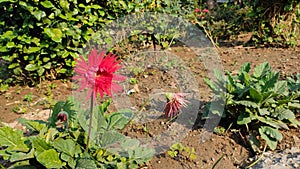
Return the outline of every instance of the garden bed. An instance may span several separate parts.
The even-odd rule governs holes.
[[[153,169],[162,168],[169,168],[171,165],[173,169],[190,168],[211,168],[220,159],[215,168],[229,168],[244,167],[252,163],[248,160],[255,155],[247,143],[247,139],[240,130],[236,129],[220,134],[214,134],[206,141],[200,144],[199,137],[204,131],[200,124],[194,126],[194,130],[189,131],[185,137],[181,141],[183,147],[195,148],[195,158],[190,158],[189,153],[182,152],[177,156],[172,158],[167,152],[157,155],[147,164],[142,168],[149,168]],[[72,94],[72,86],[70,82],[54,81],[52,82],[44,82],[36,87],[32,88],[18,86],[10,87],[6,90],[1,91],[0,98],[1,101],[0,106],[1,112],[0,117],[0,121],[4,122],[16,127],[15,122],[18,117],[41,119],[39,113],[44,109],[48,109],[54,104],[56,100],[65,100],[68,96]],[[275,48],[258,48],[236,47],[221,47],[219,53],[224,69],[236,73],[240,66],[246,62],[250,62],[252,67],[264,62],[268,61],[273,69],[280,72],[282,78],[291,75],[299,74],[300,70],[300,48],[289,49]],[[129,96],[131,104],[142,111],[152,104],[147,102],[147,98],[158,89],[171,92],[178,92],[179,90],[175,79],[167,71],[150,67],[147,69],[132,75],[132,81],[126,90],[134,89],[135,92]],[[211,93],[208,87],[202,79],[208,75],[204,67],[188,48],[179,46],[180,47],[173,47],[168,51],[181,58],[189,67],[198,82],[199,100],[200,113],[203,106],[211,99]],[[160,117],[145,123],[131,123],[122,131],[125,135],[138,138],[143,137],[153,137],[158,134],[169,128],[171,123],[169,119],[165,118],[162,111],[161,114],[155,114]],[[291,127],[291,129],[283,132],[283,140],[280,142],[275,151],[287,149],[294,147],[299,148],[300,130]],[[116,108],[112,107],[111,112]],[[42,116],[50,115],[46,113]]]

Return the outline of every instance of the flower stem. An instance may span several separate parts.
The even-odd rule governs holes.
[[[90,142],[90,138],[92,125],[93,114],[93,110],[94,102],[93,97],[94,93],[92,91],[91,97],[90,112],[90,118],[88,132],[87,142],[86,146],[86,150],[88,150]]]

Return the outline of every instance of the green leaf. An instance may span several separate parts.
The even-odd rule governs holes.
[[[273,74],[269,74],[271,75],[270,79],[266,81],[264,86],[262,88],[263,93],[265,91],[269,91],[267,90],[272,89],[278,80],[279,77],[279,73],[277,71],[275,74],[271,73]]]
[[[50,1],[46,0],[47,1],[42,1],[41,4],[43,6],[46,8],[52,8],[53,6],[53,5]]]
[[[266,142],[268,146],[269,146],[271,150],[275,150],[277,146],[277,141],[281,141],[283,137],[281,133],[278,130],[268,126],[262,126],[259,128],[259,132],[261,136]]]
[[[283,95],[286,91],[287,93],[287,88],[288,86],[286,81],[279,81],[274,85],[273,92],[279,95]]]
[[[270,67],[268,62],[265,62],[255,67],[254,71],[252,75],[256,78],[260,78],[260,77],[265,75],[268,71],[270,71],[271,68]]]
[[[58,150],[58,151],[63,152],[71,156],[72,157],[74,157],[74,155],[79,154],[81,151],[80,147],[77,145],[76,144],[72,139],[65,139],[67,140],[62,139],[58,139],[53,142],[53,147]]]
[[[289,129],[287,125],[281,121],[276,121],[276,120],[269,117],[264,117],[256,116],[255,118],[259,120],[261,122],[269,125],[275,128],[281,128],[289,130],[287,129]]]
[[[25,70],[30,71],[34,71],[38,69],[38,66],[35,64],[28,64],[25,68]]]
[[[259,114],[262,116],[266,115],[270,115],[270,113],[267,108],[262,108],[264,109],[259,109]]]
[[[57,28],[44,28],[44,32],[54,41],[56,42],[60,42],[62,41],[62,37],[63,35],[61,30]]]
[[[248,107],[258,108],[260,106],[256,103],[251,101],[244,100],[240,100],[242,101],[235,101],[234,103]]]
[[[48,149],[50,150],[47,150],[41,153],[36,157],[38,162],[39,162],[44,166],[47,168],[61,168],[66,165],[62,162],[59,157],[59,153],[57,152],[53,149]]]
[[[36,52],[40,50],[42,48],[40,47],[30,47],[28,51],[27,52],[28,54]]]
[[[121,113],[115,113],[111,114],[108,118],[108,129],[123,129],[127,123],[128,123],[131,118],[132,118],[133,114],[130,109],[129,111],[127,108],[127,110],[123,110],[123,112]]]
[[[36,157],[37,156],[41,153],[52,148],[51,145],[46,142],[46,140],[38,136],[33,136],[29,138],[31,139],[30,140],[32,143],[33,148],[36,150],[35,153]]]
[[[13,162],[11,163],[18,161],[23,161],[29,159],[34,158],[34,149],[30,149],[32,150],[28,153],[24,153],[22,152],[14,153],[12,154],[9,160],[11,161],[9,162]]]
[[[28,152],[29,148],[27,146],[24,142],[25,142],[25,138],[23,136],[23,131],[21,130],[16,130],[9,127],[3,127],[1,128],[0,129],[0,146],[7,146],[7,151],[15,151]]]
[[[43,67],[39,67],[38,72],[37,70],[38,76],[42,76],[45,70]]]
[[[82,158],[77,160],[76,169],[93,169],[97,168],[97,167],[94,161],[90,159],[84,159]]]
[[[260,92],[255,89],[251,87],[250,88],[249,90],[251,98],[257,103],[260,103],[262,101],[263,97],[260,93]]]
[[[44,121],[40,120],[29,120],[24,118],[20,118],[19,117],[18,122],[24,126],[26,126],[26,128],[32,131],[36,131],[40,132],[42,129],[47,128],[47,124]]]
[[[240,125],[244,125],[250,123],[252,119],[250,113],[244,112],[242,113],[240,113],[239,117],[238,115],[237,124]]]
[[[272,116],[276,117],[280,120],[289,119],[295,119],[295,115],[294,114],[291,110],[279,107],[277,109],[276,107],[274,114],[273,112]]]
[[[125,138],[125,136],[118,132],[114,130],[109,130],[111,131],[104,131],[104,133],[102,135],[100,139],[101,145],[101,147],[105,147],[121,141]]]
[[[11,48],[15,47],[15,43],[13,42],[8,42],[6,45],[7,48]]]
[[[250,64],[251,63],[247,62],[243,64],[240,68],[238,72],[239,76],[240,75],[244,72],[245,72],[249,73],[250,69]]]

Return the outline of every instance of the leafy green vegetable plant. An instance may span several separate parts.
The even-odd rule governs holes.
[[[167,152],[170,157],[173,158],[178,157],[180,155],[184,156],[189,159],[194,160],[196,159],[195,149],[193,148],[183,146],[181,143],[177,143],[173,144],[168,152]]]
[[[56,103],[52,110],[51,116],[47,121],[35,120],[19,119],[19,122],[27,128],[29,132],[25,137],[23,131],[10,128],[10,127],[0,127],[0,147],[2,147],[0,154],[5,160],[9,160],[13,166],[9,168],[30,166],[34,168],[41,166],[48,168],[101,168],[105,169],[110,168],[137,168],[138,165],[148,161],[155,152],[151,149],[139,147],[139,141],[135,139],[129,139],[119,132],[129,121],[132,117],[131,111],[121,111],[109,114],[104,114],[111,101],[109,100],[94,108],[93,127],[91,133],[91,141],[89,149],[86,151],[87,137],[87,132],[89,124],[89,120],[88,111],[84,113],[76,100],[70,97],[67,101],[60,101]],[[67,114],[66,120],[62,124],[58,119],[58,114]],[[111,144],[119,143],[120,147],[114,148],[110,148]]]
[[[212,110],[213,113],[220,116],[237,125],[245,125],[247,130],[252,135],[256,135],[257,132],[266,143],[270,149],[275,150],[277,145],[277,141],[282,141],[283,137],[279,130],[283,129],[287,130],[289,129],[289,125],[295,127],[299,127],[300,125],[299,121],[295,118],[295,112],[299,111],[300,107],[299,96],[300,96],[299,87],[299,81],[291,80],[279,80],[279,72],[273,71],[268,63],[266,62],[259,65],[250,74],[250,63],[243,64],[236,75],[233,75],[227,71],[225,77],[221,72],[215,71],[216,81],[205,79],[205,81],[211,89],[216,95],[217,101],[221,99],[225,101],[225,108],[224,113],[217,110]],[[207,118],[208,111],[203,114],[203,118]],[[257,143],[256,137],[251,137],[252,141]],[[209,108],[210,104],[206,106]]]

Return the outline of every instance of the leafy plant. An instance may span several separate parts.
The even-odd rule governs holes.
[[[177,157],[181,155],[182,156],[184,156],[189,159],[194,160],[196,159],[196,156],[194,148],[186,147],[185,147],[180,143],[177,143],[173,144],[168,152],[167,152],[170,157],[173,158]]]
[[[47,168],[134,168],[150,159],[153,156],[154,150],[140,147],[137,139],[128,139],[118,131],[124,127],[132,117],[131,111],[124,111],[108,114],[105,113],[110,102],[110,100],[95,108],[95,115],[92,120],[94,121],[92,131],[91,145],[87,151],[85,148],[87,143],[88,113],[81,110],[79,103],[74,98],[70,98],[66,101],[60,101],[56,103],[52,110],[53,112],[47,121],[35,120],[19,119],[19,122],[26,127],[31,134],[26,136],[23,135],[23,131],[10,128],[11,127],[1,127],[0,130],[0,154],[5,160],[10,160],[12,167],[39,166],[43,166]],[[66,113],[68,118],[62,126],[57,119],[60,113]],[[111,144],[120,143],[120,148],[110,148]]]
[[[255,135],[258,132],[262,139],[265,140],[270,149],[275,150],[278,141],[282,140],[282,135],[279,130],[282,129],[289,129],[288,125],[299,127],[300,123],[296,118],[294,112],[299,111],[300,107],[299,96],[300,95],[298,85],[291,80],[279,80],[279,73],[271,69],[270,64],[266,62],[256,66],[251,75],[250,72],[250,63],[246,63],[239,69],[238,74],[234,76],[227,71],[225,77],[221,72],[215,71],[216,81],[205,79],[205,81],[214,93],[216,93],[217,101],[221,99],[225,101],[225,108],[224,113],[217,110],[212,110],[213,113],[227,119],[226,121],[230,121],[238,125],[245,125],[248,132]],[[203,114],[203,118],[207,118],[208,111]],[[206,106],[209,110],[210,103]]]

